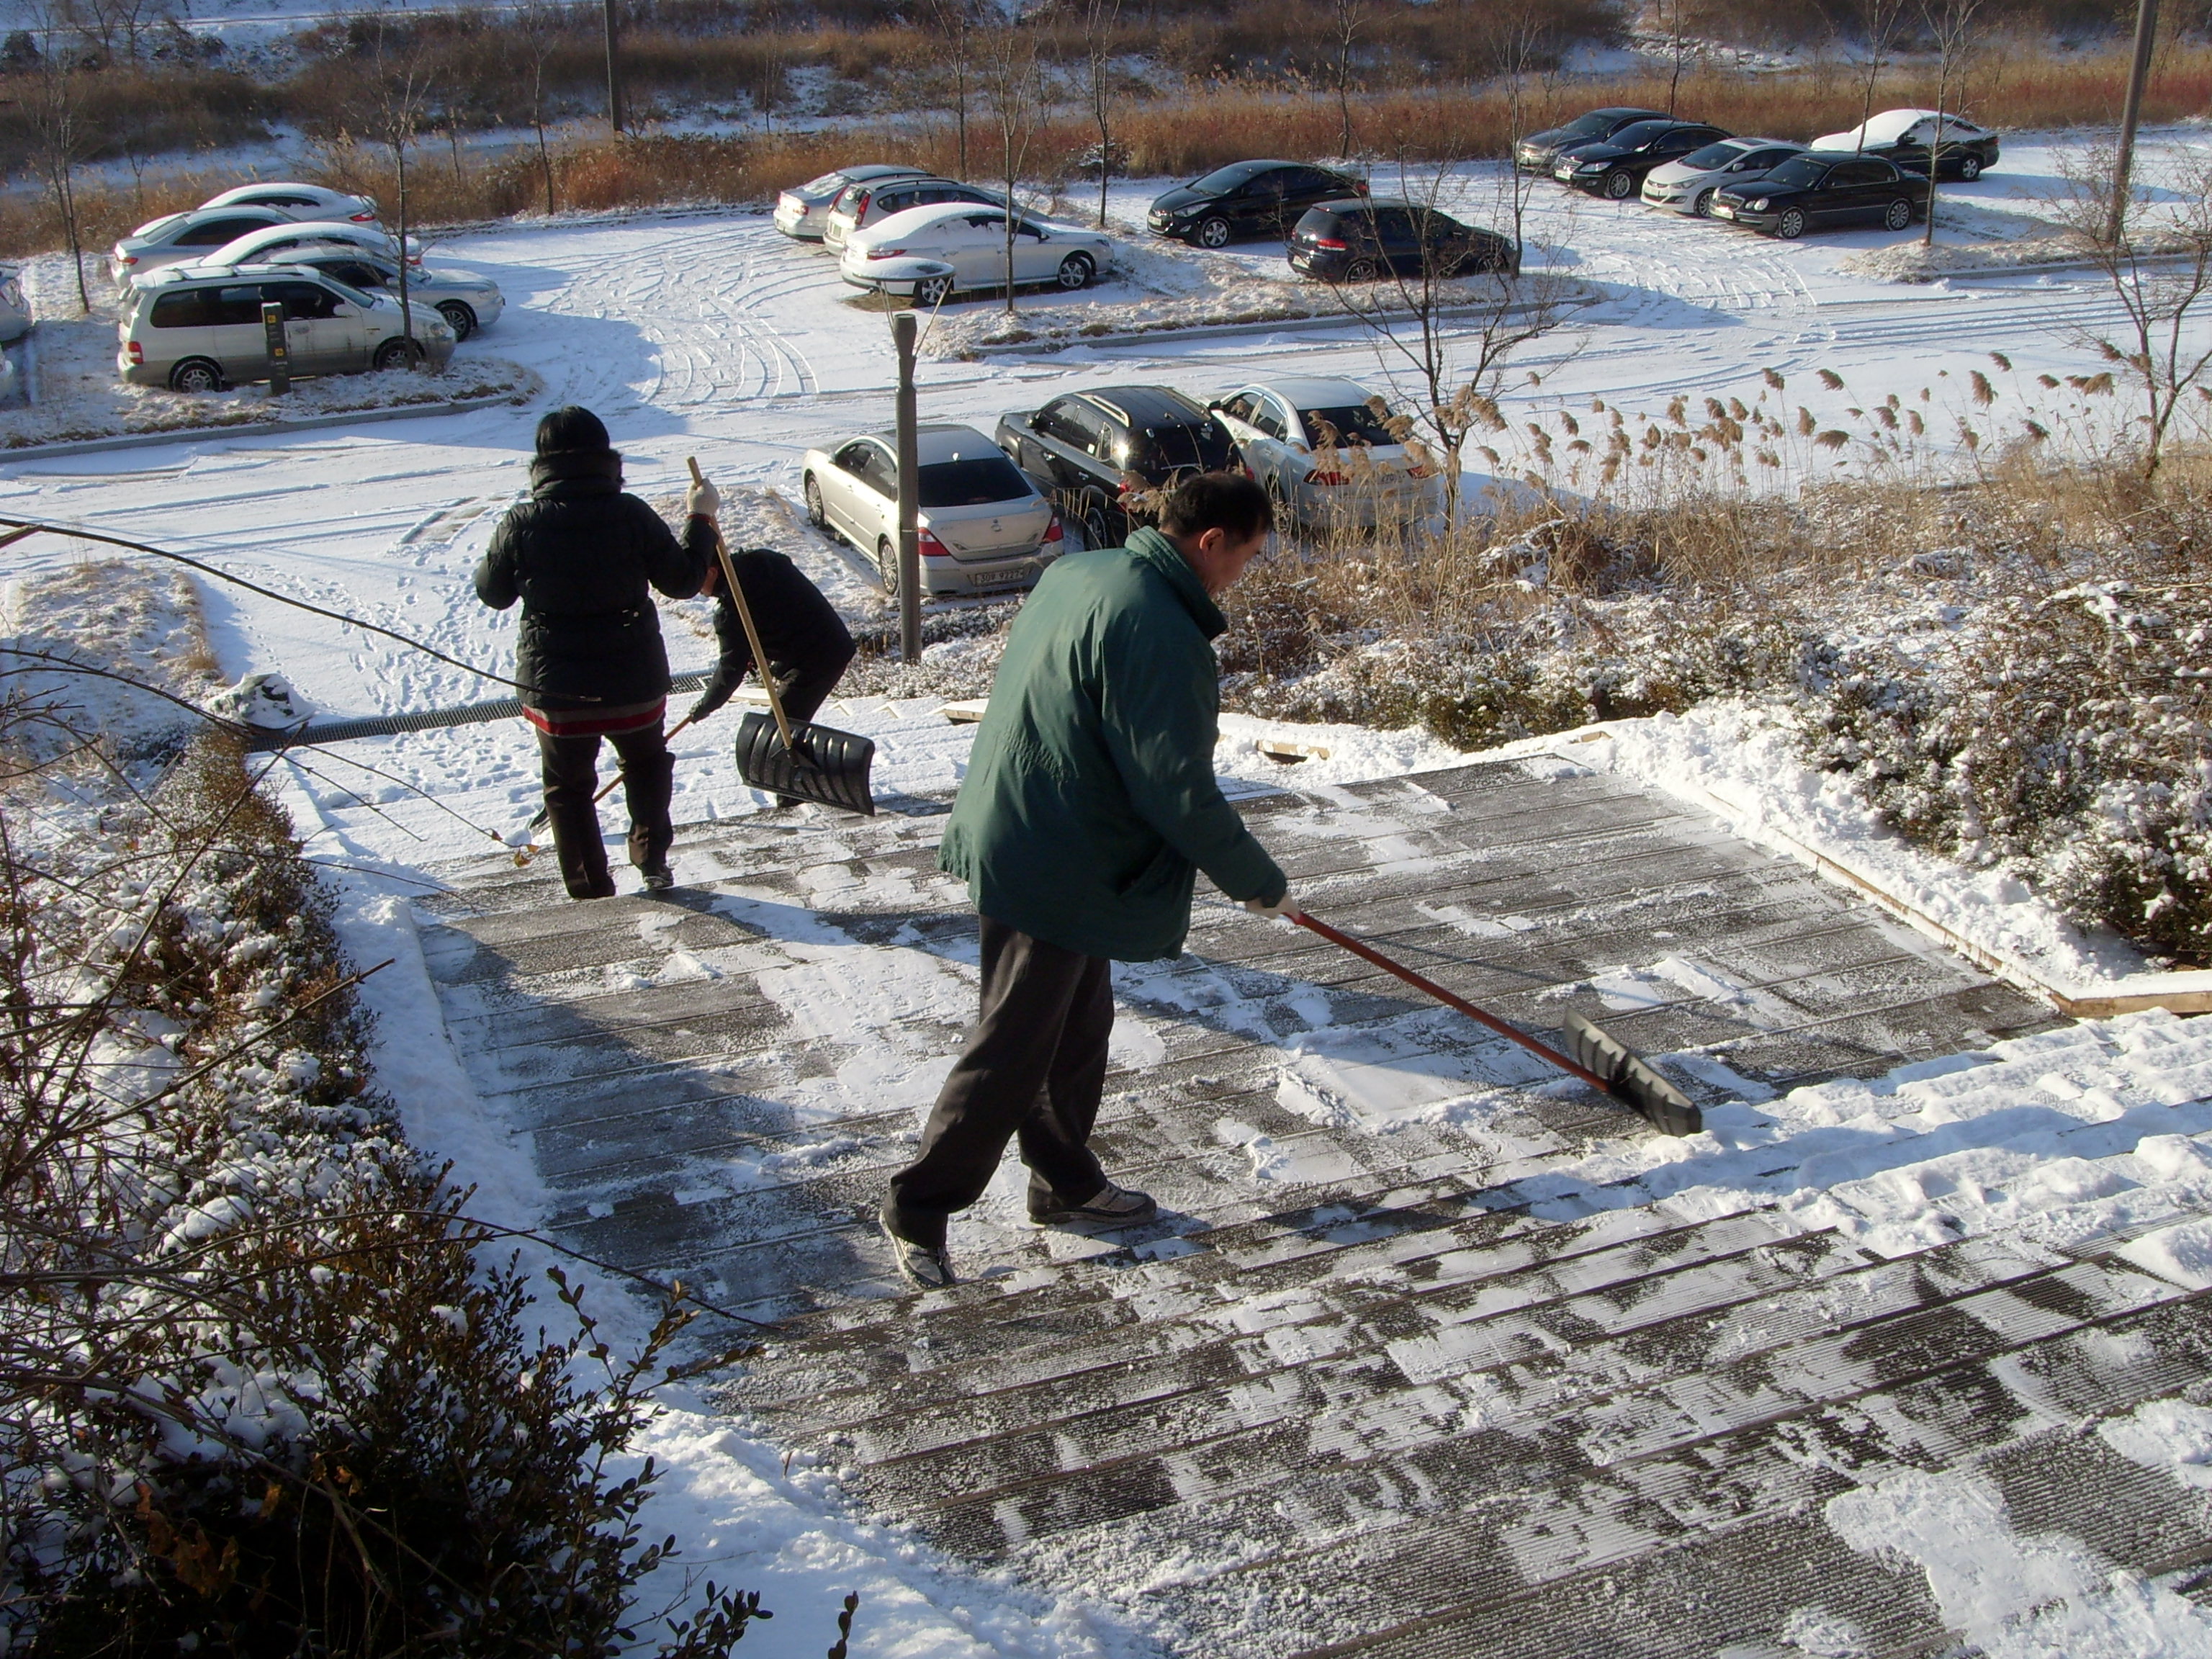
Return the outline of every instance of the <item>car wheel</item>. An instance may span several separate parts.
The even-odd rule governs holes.
[[[1792,208],[1784,210],[1777,222],[1774,234],[1784,240],[1794,240],[1802,235],[1806,226],[1805,214],[1800,210]]]
[[[219,367],[209,360],[195,358],[183,361],[173,367],[169,376],[169,385],[173,390],[191,394],[205,394],[222,391],[224,382]]]
[[[803,480],[803,495],[806,521],[817,531],[827,532],[830,527],[823,505],[821,491],[817,479],[810,472]]]
[[[475,314],[466,304],[457,301],[449,301],[439,304],[436,309],[453,329],[457,343],[471,337],[478,326]]]
[[[1961,158],[1959,176],[1962,181],[1972,182],[1978,179],[1983,170],[1983,163],[1979,157],[1968,154]]]
[[[1889,203],[1884,213],[1883,223],[1887,229],[1893,231],[1903,231],[1911,223],[1912,210],[1909,201],[1900,198]]]
[[[1713,189],[1709,188],[1697,193],[1693,200],[1692,208],[1693,217],[1707,218],[1711,216],[1712,202],[1715,192]]]
[[[1102,497],[1091,496],[1085,502],[1081,520],[1086,549],[1108,547],[1114,544],[1110,520],[1106,504]]]
[[[921,306],[933,309],[944,304],[953,292],[953,279],[948,276],[926,277],[916,283],[914,300]]]
[[[374,368],[380,371],[386,371],[411,366],[417,354],[412,342],[404,338],[396,337],[385,341],[377,349],[373,359]]]
[[[1367,258],[1359,258],[1350,262],[1345,270],[1345,281],[1364,283],[1374,281],[1379,274],[1376,262]]]
[[[1200,223],[1195,233],[1195,240],[1199,246],[1211,249],[1218,249],[1225,246],[1231,238],[1231,228],[1225,218],[1216,216],[1207,217]]]
[[[1603,194],[1609,199],[1617,201],[1626,199],[1635,190],[1635,180],[1626,172],[1616,171],[1607,174],[1603,183]]]
[[[887,598],[896,600],[900,597],[899,558],[896,544],[890,538],[879,538],[876,553],[880,583]]]
[[[1056,279],[1060,288],[1065,290],[1078,290],[1087,288],[1095,275],[1095,264],[1088,254],[1077,252],[1070,254],[1060,263]]]

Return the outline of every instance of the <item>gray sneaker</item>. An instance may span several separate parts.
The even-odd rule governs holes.
[[[1030,1219],[1040,1225],[1061,1224],[1073,1222],[1124,1226],[1146,1223],[1158,1217],[1158,1206],[1152,1196],[1137,1190],[1120,1188],[1109,1182],[1099,1193],[1079,1203],[1069,1202],[1053,1194],[1042,1198],[1033,1191],[1029,1200]]]
[[[665,893],[672,890],[676,884],[672,869],[665,860],[639,866],[644,891],[653,894]]]
[[[902,1277],[916,1290],[929,1291],[950,1287],[957,1282],[944,1247],[933,1248],[903,1238],[893,1230],[888,1210],[878,1212],[878,1226],[892,1249],[894,1261]]]

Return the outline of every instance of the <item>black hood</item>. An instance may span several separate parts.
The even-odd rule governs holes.
[[[1520,142],[1526,145],[1540,148],[1557,144],[1566,135],[1566,127],[1561,126],[1525,135]]]
[[[1152,206],[1154,210],[1172,213],[1190,210],[1221,198],[1221,191],[1198,190],[1188,185],[1181,185],[1164,192],[1153,200]]]
[[[623,484],[621,453],[610,449],[556,451],[534,457],[530,463],[529,474],[532,496],[540,499],[568,495],[618,493]]]

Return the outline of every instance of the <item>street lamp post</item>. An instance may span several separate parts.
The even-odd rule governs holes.
[[[2160,0],[2138,0],[2132,64],[2124,105],[2121,129],[2117,151],[2112,198],[2106,234],[2106,244],[2117,247],[2120,243],[2130,196],[2132,155],[2156,30]]]

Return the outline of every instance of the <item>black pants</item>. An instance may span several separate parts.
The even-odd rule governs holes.
[[[795,722],[810,720],[829,696],[853,659],[855,650],[848,640],[842,649],[796,664],[772,663],[777,693],[787,717]]]
[[[990,1182],[1009,1139],[1018,1136],[1033,1202],[1054,1194],[1075,1202],[1089,1199],[1109,1183],[1088,1143],[1099,1109],[1114,1016],[1109,962],[1041,941],[985,917],[981,920],[981,1018],[938,1097],[915,1159],[891,1178],[890,1208],[893,1231],[911,1242],[941,1249],[951,1214],[976,1202]]]
[[[598,786],[597,761],[601,739],[598,736],[556,737],[538,732],[544,794],[557,860],[568,895],[578,899],[611,896],[615,890],[593,797]],[[664,860],[673,839],[671,810],[673,763],[659,723],[647,728],[609,736],[621,767],[630,822],[627,847],[632,865],[643,866]]]

